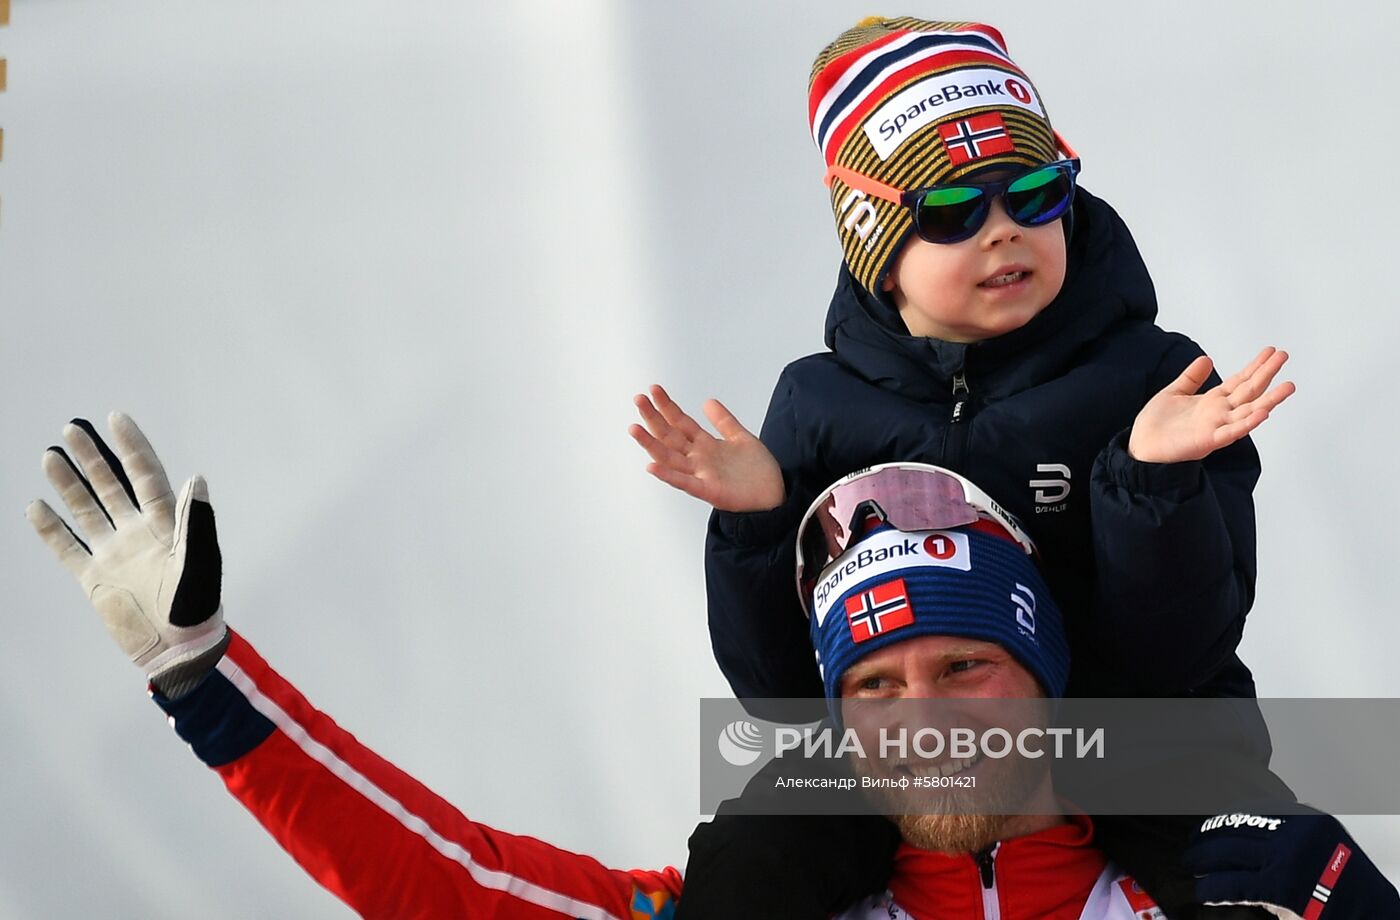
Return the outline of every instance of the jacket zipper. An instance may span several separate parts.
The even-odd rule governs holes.
[[[1001,916],[995,876],[994,862],[995,856],[1001,844],[997,843],[980,851],[974,856],[978,867],[982,886],[983,920],[1000,920]]]
[[[952,381],[952,393],[954,401],[950,417],[950,428],[945,457],[946,465],[955,470],[963,469],[967,445],[970,435],[969,421],[973,413],[973,402],[965,370],[960,370],[954,374]]]
[[[970,392],[966,379],[965,371],[960,371],[954,374],[952,382],[953,386],[952,392],[955,402],[952,410],[951,421],[955,423],[962,421]]]

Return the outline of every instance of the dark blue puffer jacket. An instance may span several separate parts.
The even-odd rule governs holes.
[[[1080,190],[1064,286],[1055,300],[1022,329],[977,344],[960,344],[910,336],[892,307],[866,293],[843,268],[828,314],[825,351],[790,363],[778,381],[760,436],[783,468],[788,495],[782,507],[762,513],[713,513],[706,548],[709,624],[716,658],[738,697],[821,696],[822,688],[794,585],[794,539],[798,520],[819,491],[841,475],[877,463],[900,460],[934,463],[967,475],[1022,521],[1040,549],[1048,583],[1064,612],[1073,655],[1070,696],[1177,695],[1254,696],[1253,678],[1235,653],[1252,599],[1255,575],[1255,526],[1251,492],[1260,472],[1257,452],[1247,438],[1198,462],[1146,465],[1126,454],[1127,433],[1141,406],[1203,352],[1190,338],[1158,328],[1153,284],[1127,228],[1110,206]]]

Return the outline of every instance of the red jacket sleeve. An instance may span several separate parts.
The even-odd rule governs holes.
[[[155,697],[197,756],[217,772],[231,792],[312,877],[363,916],[393,918],[484,918],[629,920],[670,918],[681,890],[681,876],[673,867],[660,872],[611,870],[590,857],[565,851],[533,838],[503,833],[474,821],[366,747],[313,706],[235,633],[224,657],[197,689],[175,701]]]

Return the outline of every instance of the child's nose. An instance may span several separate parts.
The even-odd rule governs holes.
[[[991,247],[1000,243],[1016,239],[1021,236],[1021,226],[1012,220],[1000,196],[992,201],[986,221],[978,235],[979,243],[984,247]]]

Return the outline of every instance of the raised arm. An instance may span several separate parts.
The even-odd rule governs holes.
[[[533,838],[505,833],[471,820],[432,791],[366,747],[310,703],[235,632],[225,655],[193,691],[175,701],[155,695],[181,736],[278,843],[318,882],[364,917],[468,917],[631,920],[635,906],[646,904],[659,918],[681,892],[678,872],[612,871],[588,856],[567,852]]]
[[[363,745],[316,709],[224,624],[220,596],[221,559],[204,479],[192,478],[176,502],[151,446],[129,417],[112,415],[113,452],[90,424],[78,420],[64,430],[68,451],[56,447],[44,454],[44,471],[71,511],[76,532],[42,500],[29,505],[28,516],[43,539],[78,580],[120,647],[148,676],[155,699],[199,758],[218,773],[230,791],[313,878],[365,917],[589,918],[599,920],[666,917],[681,888],[678,872],[614,871],[587,857],[480,825]]]
[[[1258,454],[1247,435],[1294,389],[1291,383],[1269,387],[1287,355],[1268,348],[1238,374],[1221,382],[1196,344],[1183,337],[1164,358],[1152,385],[1154,393],[1131,428],[1117,435],[1096,459],[1092,479],[1092,514],[1097,570],[1096,632],[1106,639],[1110,652],[1131,657],[1137,687],[1123,689],[1152,694],[1185,692],[1208,682],[1236,650],[1254,594],[1256,533],[1252,491],[1260,473]]]
[[[822,692],[794,582],[794,533],[799,518],[814,494],[805,480],[802,451],[796,440],[786,384],[780,380],[759,438],[752,435],[718,400],[708,400],[703,409],[720,436],[715,438],[680,408],[659,385],[633,399],[646,426],[632,425],[628,432],[653,460],[646,469],[656,478],[713,506],[705,552],[709,626],[714,654],[734,693],[741,698],[820,697]]]

